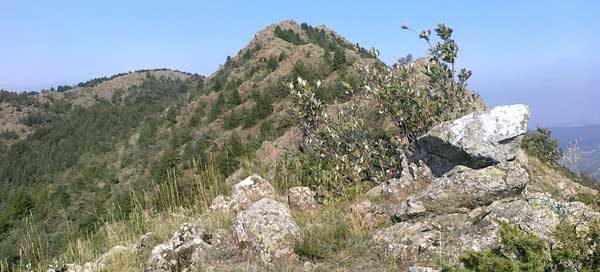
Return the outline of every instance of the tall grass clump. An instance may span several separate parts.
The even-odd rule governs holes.
[[[20,263],[11,267],[6,260],[0,262],[0,272],[17,271],[46,271],[50,267],[58,267],[66,263],[73,263],[82,264],[86,262],[94,261],[102,254],[116,245],[131,246],[145,233],[152,232],[155,239],[166,240],[180,224],[191,221],[206,210],[215,196],[222,194],[229,194],[228,189],[220,172],[211,159],[208,163],[202,163],[193,158],[190,169],[193,171],[192,180],[183,182],[173,169],[168,170],[165,182],[152,182],[152,186],[138,190],[130,190],[128,208],[121,207],[117,204],[112,217],[102,220],[97,231],[89,233],[78,233],[70,230],[66,235],[66,245],[64,253],[58,258],[54,260],[50,260],[45,239],[38,230],[40,224],[33,222],[28,218],[25,242],[19,245]],[[139,271],[142,260],[138,260],[139,256],[127,256],[114,260],[126,271]]]

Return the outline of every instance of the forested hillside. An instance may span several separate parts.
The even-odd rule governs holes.
[[[3,145],[0,154],[1,206],[2,256],[14,262],[18,256],[19,244],[23,242],[26,221],[43,229],[48,238],[48,251],[59,252],[69,231],[74,230],[85,232],[93,231],[97,225],[113,215],[121,202],[127,203],[128,193],[124,185],[133,181],[120,179],[118,172],[142,161],[152,161],[150,150],[124,153],[127,144],[138,145],[131,137],[147,128],[163,123],[169,106],[184,97],[188,90],[202,84],[202,78],[189,78],[184,80],[162,76],[158,78],[150,72],[139,72],[144,78],[140,84],[121,91],[110,100],[100,99],[90,106],[77,105],[67,98],[45,103],[40,101],[36,95],[18,96],[30,104],[25,105],[21,101],[17,106],[25,107],[33,105],[28,114],[19,121],[31,131],[26,138]],[[18,100],[10,99],[11,106]]]
[[[28,242],[27,230],[35,230],[44,238],[43,255],[54,256],[63,251],[66,242],[92,233],[105,222],[129,214],[132,208],[131,194],[143,193],[152,198],[153,188],[158,188],[168,180],[177,178],[182,188],[190,188],[195,173],[210,166],[215,168],[218,175],[224,178],[235,172],[244,160],[251,160],[257,150],[268,151],[263,142],[276,140],[297,123],[289,110],[289,90],[286,83],[300,76],[312,81],[322,80],[323,86],[316,95],[327,103],[350,99],[341,81],[359,84],[351,65],[358,61],[378,62],[367,51],[345,40],[327,28],[286,21],[260,31],[238,55],[227,58],[221,68],[207,79],[174,71],[152,70],[121,74],[95,79],[72,86],[60,86],[43,92],[18,94],[2,92],[0,110],[11,114],[3,114],[0,153],[1,209],[0,219],[1,257],[11,263],[17,263]]]

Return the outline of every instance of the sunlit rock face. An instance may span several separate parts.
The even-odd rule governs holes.
[[[496,107],[488,111],[472,113],[455,120],[442,123],[434,127],[425,135],[419,139],[419,145],[429,153],[445,159],[454,164],[467,166],[471,168],[482,168],[502,162],[514,160],[523,136],[526,132],[529,119],[529,109],[527,105],[517,104]]]

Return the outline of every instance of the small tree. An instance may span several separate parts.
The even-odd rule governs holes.
[[[426,64],[419,66],[413,63],[392,69],[382,64],[377,64],[371,67],[364,65],[358,67],[362,75],[364,89],[353,90],[349,83],[344,85],[348,93],[355,96],[352,100],[329,110],[330,115],[316,94],[321,82],[312,83],[299,77],[296,83],[291,83],[289,87],[295,95],[295,111],[301,120],[301,129],[305,140],[302,147],[305,157],[304,165],[313,186],[321,193],[345,194],[350,188],[362,181],[370,181],[379,182],[396,174],[399,166],[398,160],[405,147],[397,138],[390,139],[370,128],[365,117],[372,107],[371,100],[376,103],[381,118],[389,118],[397,125],[401,133],[412,142],[436,123],[469,111],[472,107],[475,97],[465,89],[467,80],[471,73],[464,69],[457,75],[454,70],[458,47],[451,37],[452,30],[441,23],[435,30],[441,41],[431,46],[430,37],[431,31],[424,31],[419,35],[430,44],[428,60]],[[334,67],[345,64],[345,57],[341,48],[334,52]],[[377,56],[377,51],[372,49],[370,54]]]
[[[548,164],[553,165],[557,163],[561,156],[562,152],[556,140],[551,137],[551,131],[548,129],[538,127],[535,131],[528,132],[525,136],[523,140],[521,145],[524,150],[530,155],[537,157],[541,161]]]
[[[303,168],[308,179],[307,183],[319,192],[321,196],[328,197],[336,195],[346,196],[349,192],[360,187],[362,181],[380,182],[385,177],[389,175],[398,164],[398,151],[389,140],[379,135],[367,125],[367,121],[364,117],[369,105],[365,103],[368,99],[358,99],[354,102],[336,106],[331,114],[328,114],[323,102],[316,97],[317,90],[321,87],[320,81],[311,84],[299,77],[296,83],[289,86],[295,98],[294,108],[296,115],[301,118],[301,129],[304,141],[301,147],[303,154]],[[364,92],[358,95],[365,96],[370,94]]]
[[[463,69],[457,74],[454,67],[459,51],[458,45],[452,38],[453,30],[443,24],[439,24],[434,30],[440,40],[432,45],[431,40],[431,30],[420,31],[419,37],[427,42],[429,46],[429,52],[426,64],[420,65],[412,63],[408,65],[399,65],[395,70],[378,64],[372,67],[364,66],[360,67],[365,77],[364,84],[367,91],[371,92],[380,105],[380,111],[390,116],[409,142],[413,142],[435,124],[464,114],[472,109],[475,96],[466,90],[467,81],[471,75],[471,71]],[[403,29],[411,30],[406,25]],[[377,55],[376,49],[372,54]]]
[[[345,53],[343,48],[338,47],[334,52],[333,61],[333,69],[336,70],[337,70],[341,68],[345,65],[347,60],[346,59]]]

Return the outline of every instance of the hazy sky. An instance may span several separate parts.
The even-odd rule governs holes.
[[[60,84],[74,84],[91,78],[144,68],[172,68],[206,75],[215,71],[228,55],[234,55],[252,38],[254,33],[269,24],[289,18],[314,25],[325,24],[353,42],[380,49],[383,60],[389,63],[409,53],[422,56],[427,48],[413,34],[401,30],[400,25],[406,23],[417,29],[432,27],[439,22],[445,22],[455,29],[455,37],[461,46],[461,65],[474,71],[470,86],[484,97],[488,104],[528,103],[532,108],[534,125],[541,124],[546,126],[594,123],[600,123],[600,57],[598,53],[600,38],[600,1],[410,1],[289,1],[149,1],[70,1],[0,0],[0,88],[17,91],[36,90]]]

